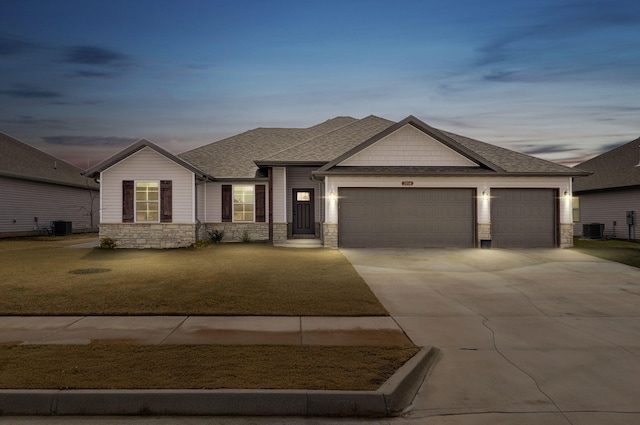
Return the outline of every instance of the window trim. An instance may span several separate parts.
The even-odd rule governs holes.
[[[161,223],[161,184],[160,180],[142,179],[144,180],[134,180],[134,223]],[[137,201],[137,193],[138,183],[153,183],[157,184],[158,192],[158,199],[154,201],[148,201],[150,200],[142,201]],[[158,207],[157,212],[158,220],[138,220],[138,202],[155,202]]]
[[[232,209],[231,213],[232,217],[232,222],[237,223],[256,223],[256,191],[255,184],[232,184],[231,193]],[[253,203],[237,203],[235,200],[235,191],[236,187],[249,187],[252,189],[253,199]],[[252,220],[236,220],[236,205],[252,205]]]

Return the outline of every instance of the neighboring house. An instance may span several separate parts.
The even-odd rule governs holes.
[[[100,186],[93,180],[82,175],[82,170],[74,166],[4,134],[0,133],[0,237],[21,236],[50,232],[52,221],[63,221],[69,223],[73,232],[96,231],[98,227],[99,213],[98,191]],[[64,225],[64,232],[68,231],[68,225]]]
[[[434,128],[411,116],[397,123],[373,115],[362,119],[338,117],[309,128],[258,128],[175,156],[147,140],[142,140],[87,171],[88,176],[101,178],[101,209],[100,236],[114,238],[121,247],[175,247],[188,245],[214,229],[224,230],[225,240],[268,240],[278,244],[292,238],[319,238],[325,247],[567,247],[572,245],[572,228],[571,177],[587,174],[570,168]]]
[[[587,177],[576,178],[573,184],[575,200],[575,224],[574,231],[576,235],[588,237],[595,237],[592,224],[600,224],[603,229],[603,236],[617,238],[638,240],[640,236],[639,226],[640,214],[640,138],[591,159],[576,166],[579,170],[583,170],[593,173]],[[627,222],[628,212],[632,212],[632,225]],[[583,234],[584,225],[587,225],[587,234]]]

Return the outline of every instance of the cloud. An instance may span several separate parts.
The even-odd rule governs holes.
[[[133,138],[110,136],[48,136],[41,139],[47,144],[62,146],[110,146],[116,146],[116,147],[129,145],[137,141],[138,139]]]
[[[0,123],[13,124],[23,125],[25,126],[56,125],[56,126],[64,124],[64,122],[60,120],[46,119],[40,119],[30,115],[19,115],[12,119],[6,119],[0,120]]]
[[[545,154],[560,153],[571,152],[575,150],[574,148],[566,148],[562,146],[554,145],[545,145],[541,146],[534,146],[524,149],[523,152],[530,155],[538,155]]]
[[[43,89],[31,85],[25,84],[16,83],[9,89],[0,90],[0,94],[10,97],[15,98],[21,98],[34,99],[43,98],[41,99],[50,98],[59,98],[64,96],[59,92]]]
[[[73,74],[68,75],[69,78],[113,78],[118,76],[118,74],[114,72],[89,71],[85,70],[78,70]]]
[[[128,59],[128,56],[112,50],[96,46],[73,46],[65,49],[64,61],[68,63],[88,65],[106,65],[111,66],[120,64]]]
[[[21,54],[36,49],[40,47],[38,44],[28,41],[19,38],[11,35],[5,34],[0,34],[0,56],[13,56]]]

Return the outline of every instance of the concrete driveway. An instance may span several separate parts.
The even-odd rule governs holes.
[[[640,270],[568,250],[527,250],[351,249],[341,250],[415,344],[436,346],[442,350],[442,356],[416,398],[412,412],[397,422],[423,424],[640,424]]]

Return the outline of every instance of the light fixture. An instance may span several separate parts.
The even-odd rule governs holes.
[[[567,190],[565,190],[564,193],[563,193],[565,197],[569,196],[569,191]]]
[[[485,201],[488,197],[488,194],[486,190],[483,190],[481,194],[482,197]]]

